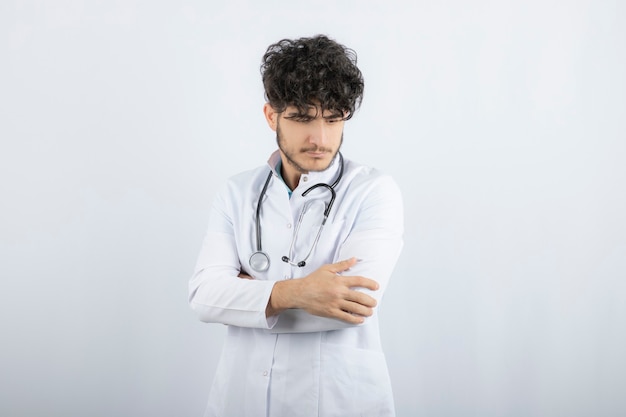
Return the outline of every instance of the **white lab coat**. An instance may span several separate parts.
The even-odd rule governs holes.
[[[274,173],[262,205],[260,224],[263,250],[269,254],[271,261],[269,271],[259,273],[249,268],[249,257],[256,249],[255,213],[258,198],[270,170],[265,166],[234,176],[218,194],[211,208],[208,229],[190,285],[190,305],[202,321],[229,324],[225,343],[209,398],[206,416],[229,417],[261,417],[360,416],[385,417],[394,415],[392,392],[384,355],[380,343],[377,311],[361,325],[352,325],[336,320],[314,316],[298,309],[288,310],[277,316],[266,318],[265,310],[275,281],[303,277],[325,264],[355,257],[361,260],[345,274],[366,276],[380,283],[379,291],[364,290],[380,301],[403,245],[403,209],[400,191],[392,178],[376,170],[345,160],[343,177],[336,187],[336,199],[317,246],[304,267],[300,268],[281,261],[281,257],[289,253],[295,226],[304,205],[311,201],[319,201],[308,208],[295,245],[295,261],[301,260],[310,248],[322,218],[323,205],[320,201],[329,201],[330,192],[321,186],[303,198],[301,193],[312,185],[320,182],[332,184],[339,173],[339,157],[326,171],[303,174],[290,199],[286,186],[275,170],[281,159],[277,150],[267,162]],[[248,273],[254,280],[237,278],[241,270]]]

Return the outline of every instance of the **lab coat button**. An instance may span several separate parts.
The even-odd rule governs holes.
[[[289,229],[293,226],[291,225],[293,224],[289,223],[285,226]]]
[[[263,373],[263,376],[267,376],[268,374],[267,370],[266,372],[265,370]]]
[[[302,176],[302,180],[303,182],[307,182],[308,181],[308,177],[306,176]]]

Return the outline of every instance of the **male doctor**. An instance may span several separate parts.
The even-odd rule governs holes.
[[[190,285],[190,305],[202,321],[228,325],[226,340],[209,397],[206,416],[233,417],[363,416],[384,417],[395,415],[390,382],[379,335],[377,309],[403,245],[403,209],[400,191],[391,177],[343,157],[340,151],[345,123],[361,104],[364,84],[354,51],[324,36],[281,41],[268,47],[261,68],[266,100],[263,110],[267,123],[276,134],[278,149],[269,157],[268,164],[232,177],[216,196],[209,214],[209,226]]]

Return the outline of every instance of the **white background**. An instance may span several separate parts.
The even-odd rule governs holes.
[[[626,4],[618,1],[338,1],[334,2],[234,1],[2,1],[0,5],[0,328],[0,416],[201,416],[224,335],[224,326],[200,324],[187,306],[187,286],[204,233],[210,201],[217,188],[229,175],[263,164],[275,145],[274,134],[265,126],[259,64],[266,47],[281,38],[325,33],[356,50],[367,85],[362,109],[346,126],[344,155],[393,174],[405,194],[406,245],[381,308],[382,335],[394,387],[398,416],[622,416],[626,414],[626,49]]]

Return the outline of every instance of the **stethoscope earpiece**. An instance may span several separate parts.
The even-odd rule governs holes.
[[[290,263],[290,264],[298,266],[299,267],[303,267],[307,264],[306,263],[304,260],[299,262],[296,264],[294,264],[292,261],[291,263],[289,258],[290,257],[284,256],[282,256],[281,260],[286,263]]]

